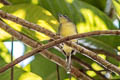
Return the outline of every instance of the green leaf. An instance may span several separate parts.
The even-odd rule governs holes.
[[[117,52],[117,46],[119,46],[120,44],[119,43],[120,37],[118,36],[109,36],[111,35],[107,36],[103,35],[104,36],[96,36],[84,38],[79,39],[79,43],[87,47],[93,48],[94,49],[103,50],[112,54],[116,54]]]
[[[56,15],[56,19],[59,12],[60,13],[67,15],[77,26],[78,30],[78,32],[82,33],[80,32],[84,32],[96,30],[113,29],[116,29],[112,22],[107,16],[108,15],[106,15],[98,9],[93,6],[90,5],[82,1],[76,0],[71,0],[71,2],[68,0],[55,0],[51,1],[47,0],[40,0],[40,1],[39,5],[50,11],[55,17]]]
[[[46,9],[48,9],[57,19],[57,14],[60,13],[65,14],[74,22],[75,22],[76,25],[79,33],[91,31],[96,30],[100,30],[113,29],[117,29],[113,24],[112,22],[106,15],[96,8],[84,2],[77,0],[60,0],[62,1],[56,0],[51,1],[47,0],[39,0],[39,5],[45,8]],[[105,38],[107,37],[101,36],[103,37],[96,36],[98,37],[92,37],[86,38],[86,39],[85,43],[90,43],[91,45],[95,45],[95,46],[103,49],[112,53],[116,53],[116,52],[115,48],[120,44],[118,44],[119,42],[119,37],[115,36],[117,37],[111,37],[110,35],[109,40],[109,41],[107,40],[108,38],[109,37]],[[30,17],[28,17],[33,23],[35,20]],[[18,5],[21,9],[22,6],[22,9],[25,5],[23,6]],[[18,7],[16,5],[12,7]],[[57,31],[57,27],[55,30]],[[22,32],[26,32],[28,31],[24,31]],[[28,16],[31,14],[26,15]],[[30,8],[29,5],[28,8]],[[16,10],[14,8],[12,9]],[[26,11],[28,12],[27,9]],[[118,43],[115,42],[117,41]],[[27,5],[29,4],[25,4]]]
[[[11,35],[7,33],[7,32],[0,28],[0,41],[2,41],[10,39]]]
[[[13,4],[18,4],[25,3],[29,3],[33,0],[7,0]]]
[[[14,80],[28,80],[26,79],[33,80],[41,80],[43,79],[39,76],[33,73],[29,72],[27,72],[21,68],[17,66],[14,66]],[[0,42],[0,68],[1,68],[7,64],[9,61],[10,63],[10,53],[9,55],[8,51],[4,45],[3,42]],[[11,69],[8,70],[2,73],[0,73],[0,80],[10,80],[11,76],[10,77]]]
[[[84,2],[82,1],[78,0],[55,0],[51,1],[47,0],[39,0],[38,2],[38,6],[39,5],[44,8],[48,10],[57,18],[58,13],[61,13],[66,15],[74,22],[75,22],[76,25],[82,29],[84,30],[80,31],[78,27],[78,31],[80,32],[84,32],[94,30],[112,29],[116,29],[114,25],[113,27],[112,21],[102,12],[96,8],[91,5],[90,5],[86,3],[84,3],[87,2],[92,2],[96,4],[97,1],[99,4],[103,2],[105,3],[106,0],[103,1],[99,0],[95,1],[91,0],[92,1],[84,0],[86,1]],[[25,4],[26,0],[20,0],[24,2]],[[19,3],[20,5],[20,1],[18,1]]]
[[[81,1],[75,0],[76,1],[72,0],[71,1],[71,2],[68,0],[60,0],[62,1],[56,0],[52,1],[46,0],[40,0],[39,3],[39,5],[50,11],[57,19],[57,14],[60,13],[66,14],[73,22],[75,22],[76,25],[79,33],[80,33],[96,30],[100,30],[113,29],[117,29],[113,24],[112,22],[106,15],[96,8],[88,4]],[[107,42],[105,38],[106,37],[96,38],[92,37],[90,38],[86,38],[88,39],[87,42],[95,43],[97,47],[98,46],[101,47],[105,49],[108,51],[109,51],[109,47],[113,53],[114,52],[115,52],[113,47],[111,47],[115,45],[113,44],[110,45],[105,43]],[[117,39],[112,37],[108,40],[111,42],[115,42],[115,39]],[[57,27],[55,30],[57,31]],[[33,20],[32,18],[29,19]],[[74,16],[75,15],[77,16]],[[103,47],[102,46],[103,44]]]
[[[35,60],[32,61],[30,65],[31,65],[31,72],[32,72],[42,77],[43,79],[44,80],[49,80],[47,79],[52,80],[56,80],[57,78],[56,68],[56,64],[48,60],[42,56],[38,54],[38,55],[35,56]],[[64,68],[60,68],[60,76],[61,80],[64,80],[64,78],[67,78],[67,74],[66,74],[65,70],[62,69]]]
[[[113,29],[117,29],[113,24],[111,20],[102,12],[94,7],[88,4],[81,1],[73,0],[60,0],[62,1],[56,0],[52,1],[46,0],[40,0],[40,6],[44,7],[44,8],[49,10],[51,12],[57,17],[57,14],[60,13],[65,14],[76,24],[78,32],[80,33],[92,31],[97,30],[104,30]],[[115,49],[118,45],[118,43],[114,43],[117,41],[118,42],[120,38],[118,37],[111,37],[110,35],[109,40],[109,41],[105,39],[109,39],[105,37],[101,37],[97,36],[98,37],[92,37],[86,38],[85,44],[86,43],[91,43],[91,45],[96,44],[95,46],[103,49],[112,53],[116,53],[116,50]],[[107,42],[111,43],[111,42],[116,44],[107,44],[109,43]],[[62,5],[59,5],[60,4]],[[54,7],[55,6],[57,7]]]
[[[88,3],[98,8],[103,11],[104,11],[104,9],[106,4],[106,0],[79,0],[87,3]],[[39,4],[41,2],[38,0],[7,0],[13,4],[11,5],[17,4],[26,3]],[[65,1],[71,2],[74,0],[67,0]],[[42,4],[43,4],[43,3],[42,2]],[[58,7],[58,9],[59,9],[59,8]]]
[[[115,8],[118,15],[119,17],[120,15],[120,0],[112,0],[113,4],[114,4],[114,8]]]
[[[103,11],[104,11],[106,5],[106,1],[108,0],[80,0],[86,2],[98,8]]]
[[[7,48],[5,46],[3,42],[0,42],[0,58],[1,56],[3,60],[7,63],[9,63],[11,61],[10,56],[10,55]],[[1,63],[0,62],[0,64],[1,64]]]
[[[30,4],[21,4],[19,5],[7,6],[0,8],[3,10],[14,15],[29,21],[34,23],[38,24],[43,27],[50,30],[55,33],[57,29],[58,25],[58,23],[55,18],[54,18],[50,12],[38,6]],[[5,20],[7,24],[8,24],[13,28],[18,31],[27,35],[35,40],[37,40],[37,41],[49,39],[50,38],[41,33],[37,32],[36,31],[25,28],[18,24],[14,23],[10,21],[7,21]]]

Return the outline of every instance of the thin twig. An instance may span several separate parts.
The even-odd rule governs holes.
[[[36,42],[33,40],[27,37],[22,34],[21,34],[18,32],[14,30],[7,25],[2,22],[1,21],[0,23],[3,23],[1,24],[3,25],[0,24],[0,27],[5,30],[18,39],[27,44],[35,48],[41,46],[41,44]],[[53,62],[54,62],[63,67],[64,69],[66,66],[66,64],[64,60],[57,56],[46,50],[45,50],[41,52],[41,55],[47,58]],[[85,75],[75,68],[73,67],[71,67],[71,73],[79,79],[79,78],[87,80],[92,80],[87,76]],[[7,70],[5,69],[11,67],[9,64],[4,67],[0,69],[0,71],[2,71]]]
[[[103,79],[101,80],[108,80],[106,77],[99,72],[94,70],[89,64],[84,61],[83,61],[77,57],[76,56],[72,56],[72,59],[77,62],[84,68],[86,69],[84,70],[92,70],[93,71]]]
[[[14,38],[12,36],[11,45],[11,62],[13,62],[13,42]],[[14,80],[14,66],[12,66],[11,69],[11,80]]]
[[[70,73],[69,76],[69,80],[71,80],[72,77]]]
[[[60,77],[59,66],[60,65],[56,64],[56,68],[57,74],[57,80],[60,80]]]

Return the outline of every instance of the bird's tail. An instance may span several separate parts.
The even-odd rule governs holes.
[[[67,68],[67,73],[70,74],[71,70],[71,54],[68,56],[66,56]]]

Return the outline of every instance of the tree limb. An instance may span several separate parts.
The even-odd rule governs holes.
[[[27,37],[22,34],[21,34],[18,32],[14,30],[7,25],[0,21],[0,27],[5,30],[12,35],[23,42],[31,46],[32,48],[33,46],[36,50],[36,46],[37,47],[41,46],[41,44],[36,42],[33,40]],[[66,68],[66,64],[64,60],[57,56],[53,54],[47,50],[45,50],[41,52],[41,55],[47,58],[53,62],[56,63],[64,68]],[[71,73],[78,78],[84,79],[87,80],[92,80],[90,78],[83,73],[78,70],[74,67],[71,68]],[[22,56],[23,57],[16,60],[11,64],[11,63],[6,65],[6,66],[0,69],[0,72],[2,72],[6,70],[14,65],[22,60],[22,58],[26,58]]]
[[[9,4],[11,3],[6,0],[0,0],[0,4],[1,3],[5,5],[11,5]]]
[[[88,70],[92,70],[93,71],[98,75],[100,76],[102,80],[108,80],[104,75],[97,71],[92,68],[89,64],[84,61],[83,61],[75,56],[72,56],[72,59],[82,66],[84,69],[85,67],[86,72]]]
[[[90,46],[86,46],[79,44],[82,46],[98,54],[101,53],[99,54],[104,54],[105,55],[113,58],[117,60],[118,61],[120,61],[120,55],[114,54],[116,53],[111,53],[102,49],[95,49],[88,47]]]
[[[74,48],[79,51],[84,55],[91,58],[92,59],[98,63],[106,68],[107,68],[112,71],[114,72],[118,72],[116,73],[120,74],[120,69],[118,69],[118,67],[114,65],[113,65],[107,61],[96,55],[97,54],[87,49],[72,42],[69,41],[64,43],[68,44],[67,45],[72,47],[73,48]],[[19,18],[10,14],[6,13],[1,10],[0,11],[0,16],[3,18],[8,19],[15,22],[20,24],[24,26],[25,27],[26,25],[26,27],[34,29],[47,35],[54,39],[57,39],[62,37],[60,36],[55,34],[48,30],[43,28],[38,25],[34,24]],[[70,38],[70,36],[60,39],[56,41],[54,41],[55,44],[59,44],[60,43],[71,39],[78,38],[81,36],[82,37],[83,36],[84,38],[84,35],[80,36],[82,35],[77,35],[75,36],[76,35],[72,36]],[[97,31],[95,35],[100,35],[101,32]],[[116,32],[114,33],[118,35],[119,33],[119,31],[113,31],[113,33]],[[106,35],[107,34],[111,34],[109,32],[108,30],[107,33],[106,32],[105,30]],[[43,47],[40,47],[44,49],[44,47],[46,48],[46,46],[43,46]],[[51,44],[50,45],[51,47]]]

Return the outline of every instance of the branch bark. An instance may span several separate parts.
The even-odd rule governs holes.
[[[86,72],[88,70],[92,70],[93,71],[98,75],[100,76],[102,80],[108,80],[104,75],[97,71],[92,68],[89,64],[84,61],[83,61],[75,56],[72,56],[72,59],[82,66],[84,69],[85,67]]]
[[[117,60],[118,61],[120,61],[120,55],[119,55],[112,53],[109,52],[102,49],[95,49],[91,48],[88,46],[80,45],[98,54],[101,53],[105,55],[113,58]]]
[[[0,22],[0,27],[15,37],[23,42],[36,49],[36,47],[40,47],[41,45],[42,44],[38,43],[31,39],[16,31],[11,28],[7,25],[1,21]],[[45,50],[41,52],[41,55],[47,58],[53,62],[56,63],[64,68],[66,68],[66,64],[64,60],[57,56],[53,54],[47,50]],[[87,80],[93,80],[91,79],[83,73],[78,70],[74,67],[71,68],[71,73],[76,77],[79,79],[79,78]],[[9,64],[8,64],[4,67],[0,69],[0,72],[3,72],[14,65],[22,60],[24,60],[22,59],[26,57],[21,56],[23,57],[21,58],[20,58]]]
[[[25,27],[26,25],[26,27],[31,28],[38,31],[43,33],[49,36],[54,39],[59,39],[59,40],[53,42],[56,44],[58,44],[65,41],[70,40],[75,38],[84,37],[84,35],[80,36],[82,35],[78,35],[74,36],[76,35],[69,37],[71,36],[60,39],[58,38],[61,38],[61,36],[55,34],[48,30],[43,28],[38,25],[34,24],[19,18],[10,14],[6,13],[1,10],[0,11],[0,16],[3,18],[13,21],[22,25]],[[97,54],[87,49],[72,42],[69,41],[64,43],[68,44],[67,45],[72,47],[73,48],[74,48],[79,51],[84,55],[88,57],[89,57],[94,60],[98,63],[106,68],[110,69],[111,71],[116,72],[119,74],[120,74],[120,69],[118,69],[118,67],[114,65],[113,65],[107,61],[106,61],[100,57],[96,55]],[[112,33],[116,32],[114,33],[117,35],[118,35],[120,31],[115,31],[117,32],[113,31]],[[95,32],[96,34],[95,35],[99,35],[102,33],[98,31],[99,32]],[[110,34],[109,31],[102,31],[105,32],[106,34]],[[41,48],[45,49],[43,47],[45,46],[41,47]],[[89,36],[91,35],[90,33]],[[91,34],[93,35],[95,34]],[[86,36],[88,36],[87,34]],[[51,47],[51,44],[50,45]]]
[[[1,3],[5,5],[11,5],[9,4],[11,3],[6,0],[0,0],[0,4]]]

